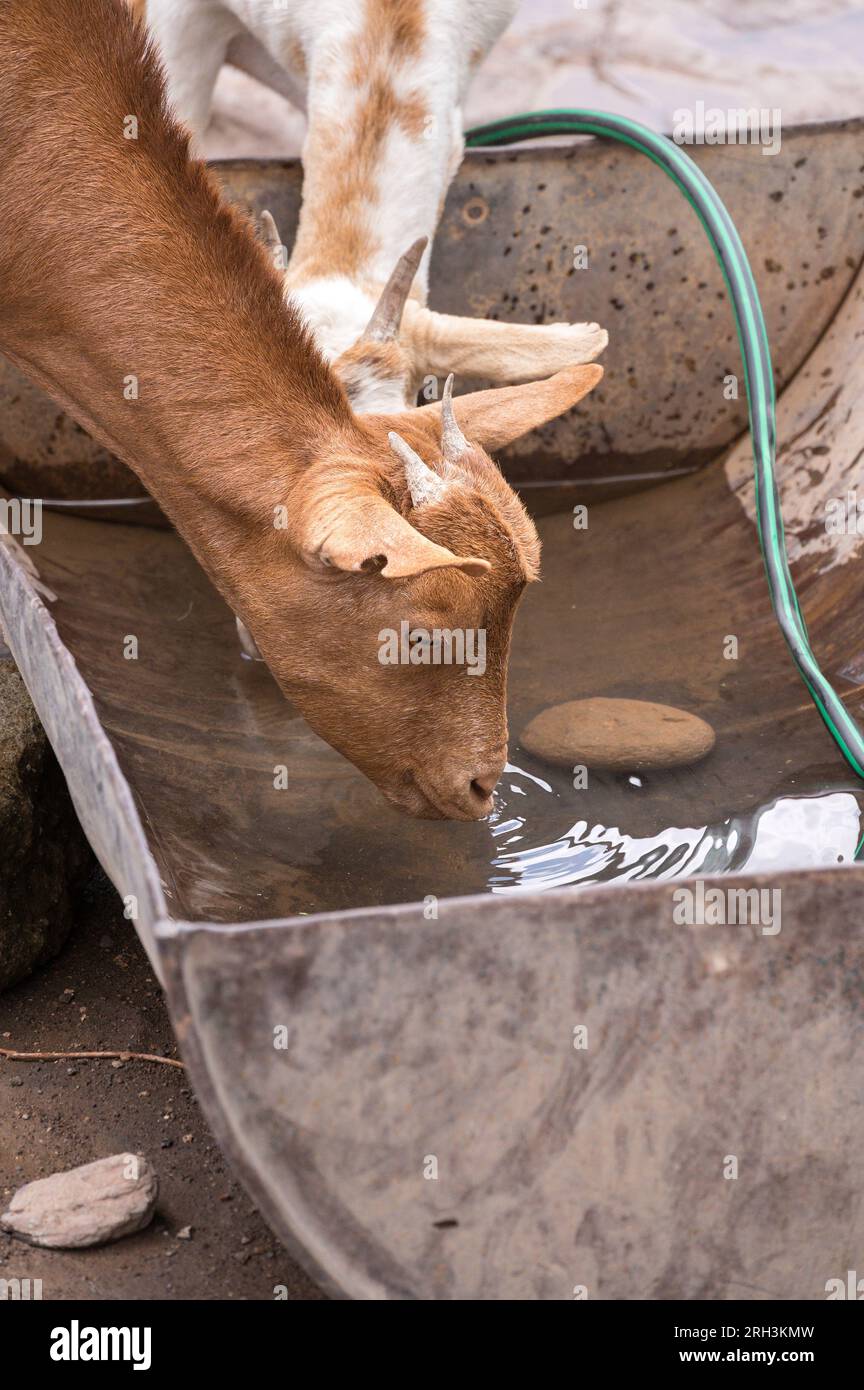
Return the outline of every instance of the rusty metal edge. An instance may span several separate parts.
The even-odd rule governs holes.
[[[504,155],[508,161],[516,160],[520,162],[530,161],[537,147],[556,147],[567,152],[602,143],[598,136],[566,137],[542,138],[514,145],[466,148],[463,158],[466,164],[501,159]],[[222,170],[230,169],[245,172],[253,172],[269,168],[297,168],[303,164],[299,156],[284,157],[244,157],[209,160],[208,165],[217,175]],[[817,133],[821,136],[833,133],[856,131],[864,132],[864,115],[823,121],[799,122],[783,129],[783,138],[788,139]]]
[[[97,857],[121,896],[133,895],[137,900],[135,927],[158,978],[163,982],[156,924],[168,915],[158,868],[150,851],[130,786],[123,775],[114,748],[100,723],[91,692],[79,672],[74,658],[61,639],[52,616],[31,583],[23,567],[9,548],[0,544],[0,614],[7,641],[65,777],[78,818]]]

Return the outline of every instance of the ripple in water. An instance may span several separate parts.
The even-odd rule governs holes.
[[[529,826],[532,810],[543,797],[543,810],[548,821],[548,797],[561,798],[548,783],[508,763],[496,794],[496,808],[488,822],[498,850],[487,886],[494,893],[543,890],[577,884],[678,878],[744,871],[764,872],[852,863],[859,840],[861,815],[856,797],[845,791],[812,796],[782,797],[746,815],[733,816],[714,826],[670,827],[652,837],[636,839],[616,828],[579,820],[552,843],[532,845]]]

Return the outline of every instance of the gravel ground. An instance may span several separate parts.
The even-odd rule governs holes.
[[[159,1064],[108,1060],[24,1062],[0,1058],[0,1196],[4,1209],[13,1191],[28,1181],[126,1150],[145,1154],[159,1173],[160,1195],[155,1219],[146,1230],[102,1248],[68,1252],[37,1249],[0,1232],[0,1278],[42,1279],[44,1300],[178,1299],[273,1300],[276,1285],[285,1285],[289,1300],[323,1299],[323,1295],[285,1253],[226,1166],[181,1070]],[[176,1056],[174,1038],[163,999],[144,952],[101,870],[95,868],[81,899],[78,924],[62,955],[32,978],[0,996],[0,1045],[20,1051],[128,1050]],[[189,1238],[177,1238],[185,1227],[192,1227]]]

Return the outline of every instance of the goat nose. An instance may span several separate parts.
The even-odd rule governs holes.
[[[472,777],[470,785],[473,792],[482,797],[488,799],[492,794],[499,779],[500,772],[487,772]]]
[[[431,794],[429,798],[445,817],[461,820],[478,820],[484,818],[492,808],[492,794],[506,763],[506,745],[496,753],[441,769],[435,780],[429,779]],[[424,784],[420,781],[421,791]]]
[[[493,793],[503,771],[506,761],[506,752],[484,761],[480,768],[476,769],[470,780],[470,789],[477,796],[484,800],[488,800]]]

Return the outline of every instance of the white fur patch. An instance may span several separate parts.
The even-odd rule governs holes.
[[[289,290],[286,297],[299,311],[312,332],[319,348],[328,361],[332,361],[355,343],[367,326],[376,305],[375,298],[363,292],[355,283],[345,276],[336,276],[309,282],[300,287]]]

